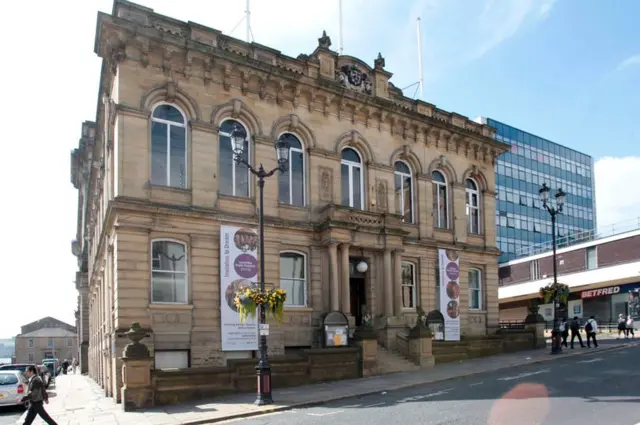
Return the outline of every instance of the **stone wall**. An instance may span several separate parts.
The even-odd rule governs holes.
[[[255,359],[244,359],[240,360],[229,360],[227,367],[174,370],[152,370],[152,384],[155,405],[177,404],[184,401],[246,392],[256,391]],[[271,359],[273,388],[289,387],[345,379],[353,379],[361,376],[360,348],[347,347],[343,348],[313,349],[303,351],[299,357]]]
[[[501,329],[499,335],[492,335],[485,337],[474,337],[464,338],[460,341],[434,341],[433,346],[433,353],[436,364],[454,362],[473,358],[490,356],[500,354],[542,348],[536,338],[536,334],[534,329],[517,330],[511,330]]]

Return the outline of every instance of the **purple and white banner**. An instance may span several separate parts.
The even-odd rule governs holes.
[[[439,249],[440,293],[440,310],[444,317],[444,325],[445,341],[460,341],[460,285],[459,281],[460,275],[459,257],[457,251],[453,250]]]
[[[258,335],[257,318],[248,317],[245,323],[241,323],[239,313],[234,304],[235,293],[241,288],[250,286],[256,282],[258,271],[258,235],[254,229],[229,226],[221,226],[220,251],[220,289],[221,293],[220,302],[221,340],[223,351],[245,351],[258,349]]]

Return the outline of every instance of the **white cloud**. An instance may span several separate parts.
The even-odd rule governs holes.
[[[640,65],[640,54],[630,56],[621,62],[620,63],[617,68],[618,71],[622,70],[628,67]]]
[[[603,157],[595,163],[596,198],[598,227],[599,231],[608,232],[612,230],[629,230],[633,227],[637,228],[640,224],[640,191],[637,187],[637,182],[640,182],[640,156],[629,156],[625,157]]]

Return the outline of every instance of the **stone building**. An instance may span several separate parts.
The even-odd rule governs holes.
[[[28,324],[21,327],[21,333],[15,337],[15,362],[20,363],[32,363],[41,364],[44,358],[57,358],[61,361],[65,359],[70,361],[78,356],[78,344],[75,327],[51,317],[46,317],[37,321]]]
[[[494,159],[508,147],[493,139],[493,129],[427,103],[408,98],[389,81],[392,75],[379,54],[372,67],[358,59],[331,51],[331,39],[323,33],[313,52],[293,58],[256,43],[249,44],[193,22],[183,23],[126,1],[115,0],[112,15],[99,13],[95,50],[103,60],[96,122],[83,124],[80,145],[72,154],[72,180],[79,191],[78,234],[73,246],[80,266],[76,283],[81,292],[79,315],[88,318],[88,366],[90,375],[104,387],[107,394],[119,398],[121,353],[127,341],[123,334],[134,321],[150,330],[145,341],[156,359],[156,367],[197,367],[223,365],[227,359],[253,356],[253,352],[221,351],[220,225],[257,228],[257,180],[233,160],[229,133],[237,124],[249,134],[248,148],[250,161],[272,169],[276,164],[274,141],[284,134],[291,143],[290,171],[269,178],[265,186],[265,281],[288,287],[289,296],[283,325],[273,326],[268,340],[272,356],[317,344],[316,330],[324,313],[342,309],[354,323],[361,320],[363,304],[375,318],[382,344],[393,345],[393,331],[415,320],[415,307],[437,310],[438,247],[458,251],[461,269],[461,334],[482,336],[498,323],[494,172]],[[352,266],[363,259],[369,267],[361,276]],[[171,271],[161,259],[173,258]]]

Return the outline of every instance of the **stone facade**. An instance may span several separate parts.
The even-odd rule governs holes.
[[[75,328],[69,325],[63,324],[72,329],[47,327],[35,330],[15,336],[15,363],[41,364],[44,359],[49,358],[58,358],[60,361],[67,360],[71,363],[72,359],[78,357],[78,346]]]
[[[352,322],[358,320],[352,301],[358,295],[384,331],[386,323],[415,323],[415,307],[436,310],[437,248],[459,250],[461,265],[461,323],[463,335],[486,335],[488,329],[498,325],[494,161],[508,146],[493,140],[493,129],[424,102],[407,98],[392,84],[381,55],[372,68],[362,61],[332,52],[330,39],[324,33],[313,53],[292,58],[265,46],[244,43],[198,24],[180,22],[154,13],[151,9],[117,0],[111,15],[99,13],[95,47],[103,62],[96,123],[84,123],[79,148],[72,153],[72,180],[79,191],[78,234],[72,248],[79,259],[80,317],[88,317],[88,371],[112,396],[120,398],[122,360],[120,356],[127,342],[123,334],[134,321],[150,331],[144,341],[151,351],[184,350],[190,367],[224,366],[229,358],[251,357],[251,353],[221,352],[219,239],[221,225],[258,227],[257,180],[249,177],[248,196],[233,196],[229,188],[231,162],[222,152],[223,124],[233,119],[248,130],[250,161],[270,169],[276,165],[273,143],[283,132],[294,135],[302,147],[302,201],[297,205],[279,191],[290,190],[274,176],[266,181],[264,194],[266,282],[280,282],[280,253],[295,252],[304,258],[304,303],[285,309],[284,324],[272,327],[269,343],[272,356],[282,354],[288,349],[317,346],[316,330],[324,313],[342,309]],[[152,243],[162,239],[185,247],[186,299],[172,303],[152,303]],[[158,137],[151,122],[159,104],[182,115],[185,147],[171,159],[182,163],[159,177],[153,138]],[[479,232],[468,233],[468,178],[475,183],[479,197]],[[481,301],[477,309],[469,310],[467,272],[471,268],[480,272]],[[343,179],[343,149],[353,149],[360,161],[360,185],[354,173]],[[364,259],[369,265],[362,288],[353,290],[350,280],[353,259]],[[409,169],[411,184],[396,190],[394,170],[399,160]],[[443,178],[446,194],[438,210],[433,171]],[[400,200],[412,196],[411,214]],[[403,263],[410,263],[414,275],[403,273]]]

